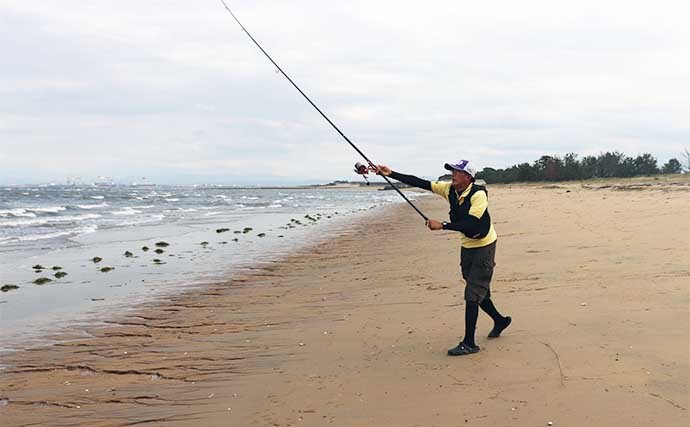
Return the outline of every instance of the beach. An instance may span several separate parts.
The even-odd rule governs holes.
[[[330,238],[273,261],[256,263],[252,270],[168,297],[163,301],[105,319],[106,324],[63,332],[58,343],[6,355],[0,375],[0,426],[140,426],[390,426],[583,426],[686,426],[690,421],[690,181],[681,178],[672,182],[660,180],[489,186],[490,211],[499,237],[492,296],[501,313],[512,316],[514,322],[499,339],[487,340],[492,321],[481,312],[477,327],[479,354],[452,358],[445,352],[459,342],[464,331],[463,285],[459,275],[459,237],[451,232],[430,232],[413,210],[403,203],[373,208]],[[415,202],[430,218],[447,219],[448,206],[440,197],[424,197]]]

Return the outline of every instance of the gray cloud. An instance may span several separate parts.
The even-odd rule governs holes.
[[[421,175],[437,175],[447,158],[469,157],[481,166],[504,167],[518,162],[531,161],[544,154],[590,154],[614,149],[633,155],[651,151],[661,162],[679,155],[690,139],[688,83],[690,72],[690,34],[685,21],[690,11],[687,1],[634,2],[610,1],[557,2],[539,1],[474,4],[434,0],[417,5],[386,1],[327,4],[310,0],[291,2],[235,2],[231,5],[247,27],[313,100],[374,160]],[[165,182],[306,182],[350,177],[351,164],[360,159],[279,74],[244,35],[218,2],[79,2],[75,0],[38,3],[6,1],[0,5],[2,66],[0,73],[0,182],[57,180],[76,175],[147,176]]]

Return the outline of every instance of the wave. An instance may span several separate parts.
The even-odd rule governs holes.
[[[73,235],[74,236],[96,232],[99,226],[92,224],[75,229],[51,233],[39,234],[20,236],[12,236],[4,238],[0,238],[0,245],[8,244],[13,242],[32,241],[43,240],[67,236]]]
[[[44,225],[49,223],[70,222],[82,221],[101,217],[101,215],[95,214],[83,214],[85,215],[68,216],[30,219],[26,220],[6,221],[0,221],[0,226],[7,227],[16,227],[29,226]]]
[[[137,214],[142,212],[140,211],[132,208],[126,207],[122,209],[123,210],[110,212],[113,215],[133,215]]]
[[[36,216],[33,212],[29,212],[25,209],[21,208],[15,208],[17,209],[4,210],[0,210],[0,217],[26,217],[35,218]]]
[[[100,195],[96,195],[98,196],[91,196],[92,199],[100,200],[104,199],[104,196]]]
[[[107,203],[99,203],[101,204],[87,205],[77,205],[78,208],[83,209],[95,209],[105,207],[109,206],[108,205]]]
[[[122,222],[117,224],[117,226],[129,226],[145,224],[149,223],[156,222],[163,220],[165,217],[165,215],[152,215],[151,217],[135,220]]]
[[[65,211],[67,208],[63,206],[55,206],[53,207],[29,208],[26,208],[27,211],[37,212],[44,213],[57,213],[63,211]]]
[[[166,198],[165,200],[169,202],[176,202],[180,200],[179,198]]]

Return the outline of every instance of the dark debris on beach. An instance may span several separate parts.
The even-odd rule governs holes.
[[[247,226],[239,230],[232,230],[226,227],[215,229],[215,233],[219,234],[231,231],[235,234],[247,234],[255,229]],[[292,218],[286,225],[278,228],[287,230],[301,226],[311,225],[304,223],[298,219]],[[319,213],[313,215],[309,214],[304,215],[304,219],[313,224],[319,220],[324,218],[331,218],[331,215],[323,215]],[[62,266],[55,265],[49,268],[55,272],[54,277],[59,280],[69,274],[63,270]],[[167,242],[159,241],[154,244],[156,248],[154,252],[160,255],[166,251],[162,249],[171,245]],[[46,277],[41,277],[36,279],[31,282],[37,285],[43,285],[52,282],[53,279]],[[19,289],[17,285],[6,284],[0,287],[0,291],[4,292]],[[39,264],[37,264],[31,267],[36,273],[40,273],[47,268]],[[122,255],[127,258],[137,258],[132,251],[127,250]],[[110,266],[99,268],[100,272],[106,273],[116,269]],[[100,263],[104,258],[96,256],[89,260],[96,264]],[[157,258],[152,260],[155,265],[161,265],[166,263]],[[207,249],[209,245],[209,241],[203,241],[198,244]],[[261,232],[255,235],[260,238],[268,237],[265,232]],[[142,246],[141,250],[146,253],[151,249],[147,246]],[[239,238],[236,237],[229,240],[233,242],[239,242]],[[226,245],[229,241],[222,241],[217,243]],[[282,234],[275,236],[282,239],[286,236]],[[334,215],[339,215],[336,211]],[[172,253],[168,256],[174,256]]]

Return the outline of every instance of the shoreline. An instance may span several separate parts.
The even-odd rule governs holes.
[[[0,319],[4,326],[0,331],[0,358],[2,352],[26,345],[26,338],[31,338],[32,343],[41,343],[41,335],[55,335],[60,323],[96,316],[118,311],[132,300],[151,300],[175,292],[175,286],[185,287],[192,283],[209,282],[211,277],[218,280],[258,259],[275,258],[329,234],[330,230],[355,219],[371,207],[398,201],[393,195],[379,197],[370,192],[345,190],[340,197],[315,197],[307,196],[307,205],[296,196],[295,206],[279,206],[274,209],[252,210],[251,201],[247,202],[247,209],[222,211],[222,203],[218,215],[208,216],[205,207],[199,208],[198,217],[174,219],[167,223],[108,228],[107,219],[111,212],[120,212],[123,208],[115,203],[104,212],[100,212],[106,223],[98,232],[73,237],[68,242],[6,251],[0,263],[4,285],[20,287],[0,295]],[[45,203],[54,207],[40,209],[60,212],[77,203],[70,199]],[[255,193],[259,201],[308,192],[293,192],[289,194]],[[53,280],[43,287],[31,282],[38,278]],[[161,240],[171,245],[163,249],[153,246]],[[64,276],[56,278],[52,266]],[[43,270],[33,269],[33,265],[46,266]],[[92,262],[95,256],[103,262]],[[113,271],[102,272],[104,266]],[[118,196],[105,194],[106,198]]]
[[[513,316],[514,323],[499,340],[486,341],[490,322],[480,314],[477,336],[482,352],[464,358],[447,358],[444,350],[456,344],[463,327],[462,287],[457,272],[457,237],[448,232],[428,233],[414,212],[400,203],[388,212],[377,210],[329,240],[238,277],[204,287],[197,292],[173,297],[166,303],[114,320],[110,327],[90,329],[91,337],[9,356],[10,367],[0,374],[0,420],[9,427],[50,420],[52,425],[187,425],[193,421],[206,425],[450,425],[464,422],[479,425],[573,425],[584,420],[597,425],[628,426],[661,422],[676,426],[688,421],[688,265],[687,191],[588,189],[564,184],[555,189],[513,185],[491,187],[491,210],[499,235],[496,275],[491,289],[499,309]],[[448,210],[441,198],[423,198],[418,205],[432,217],[443,218]],[[659,219],[666,227],[654,231],[644,225],[657,214],[651,203],[661,197],[667,210]]]
[[[27,260],[25,268],[32,264],[61,265],[70,273],[66,279],[47,286],[27,286],[0,296],[0,302],[13,302],[11,298],[60,300],[63,306],[53,307],[46,304],[23,308],[32,312],[26,314],[14,307],[0,307],[0,317],[3,321],[4,330],[0,332],[0,356],[55,342],[44,337],[56,337],[78,325],[87,325],[91,322],[97,322],[104,316],[113,316],[122,311],[135,311],[140,304],[156,305],[173,295],[221,281],[262,264],[278,261],[294,250],[302,251],[328,238],[329,234],[349,226],[372,212],[372,207],[346,213],[325,221],[320,220],[301,230],[292,230],[293,235],[279,241],[271,237],[277,227],[258,229],[269,233],[268,237],[251,245],[270,244],[270,249],[250,248],[252,254],[240,259],[232,252],[221,251],[231,236],[213,233],[213,229],[234,224],[226,222],[202,224],[191,227],[154,227],[156,231],[142,231],[150,238],[142,240],[140,230],[137,238],[123,239],[105,239],[106,243],[68,249],[57,249]],[[76,258],[82,270],[94,254],[104,258],[107,265],[113,266],[117,275],[81,271],[73,265]],[[189,250],[195,248],[193,242],[208,240],[210,244],[200,249],[213,262],[193,267],[184,259],[194,260],[202,254],[192,255]],[[143,244],[155,248],[154,241],[172,242],[170,253],[155,255],[140,253],[135,249]],[[163,263],[142,270],[148,258],[163,258]],[[128,248],[136,254],[128,260],[121,255]],[[228,256],[232,259],[226,259],[223,265],[218,257]],[[131,298],[139,302],[132,307]],[[170,230],[178,230],[177,236]],[[164,269],[164,263],[172,266]],[[48,306],[50,310],[42,313]]]

